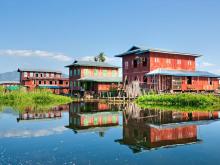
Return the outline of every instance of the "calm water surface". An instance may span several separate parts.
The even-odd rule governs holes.
[[[49,111],[38,113],[34,110],[28,109],[22,113],[18,113],[12,109],[6,107],[0,114],[0,165],[11,164],[15,165],[24,164],[77,164],[111,164],[129,164],[133,165],[138,164],[158,164],[169,165],[178,164],[182,165],[201,164],[219,164],[220,160],[220,123],[218,120],[220,113],[216,112],[211,113],[205,112],[199,113],[177,112],[154,110],[141,110],[135,104],[127,105],[112,105],[100,103],[71,103],[73,104],[53,108]]]

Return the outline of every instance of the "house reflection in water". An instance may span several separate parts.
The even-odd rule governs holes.
[[[171,111],[151,110],[142,110],[135,105],[131,103],[123,113],[123,139],[115,140],[121,144],[126,145],[135,153],[140,152],[144,149],[148,150],[155,149],[162,147],[169,147],[178,145],[191,144],[196,143],[202,141],[197,138],[197,126],[202,124],[206,124],[216,119],[219,119],[219,112],[175,112]]]
[[[85,103],[81,102],[82,103],[74,103],[70,104],[69,119],[69,126],[66,127],[72,129],[73,129],[75,133],[92,132],[98,132],[100,136],[104,136],[104,132],[108,129],[119,125],[119,107],[112,105],[110,105],[106,103],[90,102]]]
[[[53,119],[60,118],[62,117],[62,113],[60,112],[68,111],[69,109],[69,105],[60,105],[62,106],[57,106],[52,108],[48,110],[43,110],[41,111],[30,107],[25,109],[25,111],[21,113],[19,113],[19,117],[17,118],[17,122],[21,121],[32,120],[49,119]]]

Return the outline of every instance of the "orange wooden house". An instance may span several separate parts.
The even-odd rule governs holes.
[[[143,87],[149,90],[151,89],[157,91],[213,91],[217,90],[219,86],[218,75],[203,71],[196,71],[196,59],[202,55],[194,54],[169,51],[154,49],[145,49],[135,46],[134,46],[126,52],[115,56],[122,58],[123,74],[123,80],[126,84],[136,80],[140,81],[143,85]]]
[[[105,62],[85,61],[79,61],[75,60],[71,65],[65,66],[69,68],[69,73],[70,87],[71,93],[75,93],[81,90],[93,92],[98,93],[105,91],[109,91],[112,88],[117,88],[122,81],[122,79],[118,76],[119,72],[119,67],[109,64]]]

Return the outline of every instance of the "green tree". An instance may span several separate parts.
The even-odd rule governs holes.
[[[102,53],[98,53],[100,54],[94,57],[94,61],[99,62],[105,62],[106,58],[106,54],[105,56],[104,52],[100,52]]]

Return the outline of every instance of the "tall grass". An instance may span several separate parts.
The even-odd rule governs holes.
[[[157,105],[176,106],[184,106],[198,107],[215,106],[219,106],[220,108],[220,98],[215,96],[211,94],[210,95],[200,94],[184,93],[186,94],[156,94],[140,96],[136,101],[138,104],[143,106],[150,105]]]
[[[40,89],[29,92],[23,91],[25,90],[20,90],[8,92],[5,92],[5,91],[1,86],[0,91],[0,106],[20,107],[50,107],[68,103],[72,101],[73,100],[69,97],[58,95],[56,95],[44,89]]]

